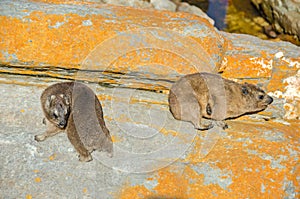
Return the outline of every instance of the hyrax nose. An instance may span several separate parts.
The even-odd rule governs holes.
[[[64,121],[60,121],[59,124],[60,127],[64,127],[66,124],[66,122]]]
[[[271,104],[273,102],[273,98],[269,96],[268,95],[267,102],[269,104]]]

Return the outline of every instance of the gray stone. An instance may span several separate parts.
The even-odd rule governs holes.
[[[271,0],[251,0],[255,6],[265,14],[267,18],[274,26],[276,30],[277,31],[281,33],[286,33],[294,35],[297,35],[299,39],[300,37],[300,2],[297,0],[275,0],[277,1]]]
[[[199,8],[195,6],[189,5],[190,4],[183,2],[185,3],[180,3],[178,7],[177,6],[177,11],[184,12],[192,14],[194,14],[201,17],[206,19],[213,25],[215,24],[214,20],[207,16],[207,14],[205,13]]]
[[[160,10],[166,10],[175,12],[176,10],[176,4],[168,0],[152,0],[150,1],[152,5],[153,5],[155,9]]]
[[[141,0],[102,0],[103,3],[111,4],[115,5],[124,6],[129,6],[139,8],[153,8],[153,7],[149,2]]]

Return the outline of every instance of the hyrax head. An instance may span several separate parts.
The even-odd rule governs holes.
[[[245,113],[252,113],[261,111],[267,108],[267,106],[273,102],[273,98],[268,95],[261,89],[255,85],[246,83],[240,85],[239,91],[242,98],[241,107],[240,105],[240,110],[244,112]]]
[[[64,94],[61,94],[57,95],[52,95],[48,96],[45,104],[46,112],[47,112],[49,121],[53,123],[59,128],[63,129],[66,127],[68,119],[70,112],[70,100],[68,96]]]

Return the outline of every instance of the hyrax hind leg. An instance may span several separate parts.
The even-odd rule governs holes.
[[[55,125],[48,121],[44,118],[43,121],[43,123],[47,125],[47,129],[45,133],[38,135],[35,136],[34,139],[39,142],[44,141],[46,138],[51,137],[63,131],[63,129],[61,129],[55,126]]]
[[[82,162],[88,162],[92,160],[92,157],[90,153],[85,147],[80,139],[80,138],[76,130],[76,127],[74,123],[73,117],[72,113],[69,118],[69,123],[67,129],[67,133],[68,139],[69,139],[71,143],[79,154],[79,160]]]

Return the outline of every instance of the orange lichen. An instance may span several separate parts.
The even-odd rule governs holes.
[[[189,183],[188,178],[187,180],[185,176],[183,176],[179,173],[170,171],[167,169],[163,169],[158,171],[157,175],[159,176],[157,180],[158,183],[156,187],[152,188],[159,194],[157,195],[172,197],[176,198],[174,197],[185,199],[183,198],[188,198],[187,195]]]
[[[152,104],[163,105],[169,105],[165,102],[159,101],[148,100],[144,99],[140,99],[131,97],[129,103],[132,104],[139,103],[148,104],[150,108]]]
[[[115,135],[111,136],[112,140],[112,142],[115,142],[113,143],[117,142],[121,142],[122,140],[123,139],[117,136],[113,136]]]
[[[299,184],[296,178],[295,172],[299,171],[300,167],[295,168],[297,164],[296,157],[291,157],[289,150],[297,151],[297,141],[300,137],[299,130],[295,132],[295,129],[300,129],[298,123],[292,123],[290,127],[278,123],[270,122],[266,124],[253,123],[249,124],[242,121],[237,122],[229,122],[230,128],[224,138],[221,134],[218,142],[206,156],[202,157],[200,153],[201,145],[203,141],[200,137],[196,137],[194,146],[191,152],[183,162],[190,163],[185,165],[183,170],[176,170],[174,165],[160,170],[154,173],[147,180],[152,181],[156,181],[157,185],[153,189],[154,193],[146,188],[142,185],[134,186],[125,185],[122,189],[121,194],[122,198],[130,198],[129,195],[134,195],[134,198],[144,198],[149,195],[153,197],[186,198],[244,198],[248,197],[255,198],[259,197],[264,198],[284,196],[283,182],[287,180],[292,182],[299,192]],[[211,171],[217,170],[225,174],[218,177],[220,181],[230,178],[232,182],[225,188],[220,186],[216,181],[209,183],[205,182],[206,175],[211,175],[205,172],[201,173],[197,173],[193,168],[211,164]],[[273,139],[286,139],[279,141],[273,141]],[[268,135],[274,132],[274,136]],[[267,137],[263,139],[265,133]]]
[[[249,55],[243,54],[238,54],[240,55],[230,56],[226,56],[227,63],[226,64],[226,68],[223,74],[225,76],[223,77],[240,78],[250,77],[257,78],[267,78],[271,77],[272,73],[273,62],[272,59],[264,57],[254,57]]]
[[[41,183],[41,178],[40,177],[36,177],[35,180],[35,182],[39,183],[40,181]]]
[[[109,68],[114,61],[118,71],[133,71],[146,64],[159,64],[172,70],[161,70],[159,74],[163,71],[168,75],[173,70],[184,74],[191,73],[199,70],[194,67],[188,66],[196,63],[189,63],[192,56],[185,55],[183,51],[174,49],[174,42],[167,42],[152,36],[151,30],[157,30],[163,32],[169,32],[181,39],[185,49],[191,48],[190,44],[200,46],[205,45],[209,46],[208,51],[197,55],[201,59],[205,60],[213,54],[220,54],[218,45],[210,45],[216,42],[214,38],[208,37],[202,39],[202,37],[187,37],[180,35],[184,28],[173,21],[172,17],[180,17],[200,21],[210,27],[211,32],[217,35],[214,30],[204,19],[186,14],[182,13],[168,13],[169,17],[162,12],[156,11],[143,10],[113,6],[101,5],[96,3],[76,2],[88,6],[91,4],[95,7],[102,7],[113,12],[112,16],[116,15],[119,19],[117,23],[107,23],[108,18],[101,15],[89,15],[81,16],[73,13],[65,14],[47,14],[40,11],[33,11],[23,19],[1,16],[1,30],[0,35],[4,42],[0,43],[0,48],[5,50],[6,54],[1,53],[0,58],[8,63],[16,57],[20,63],[28,62],[32,63],[27,67],[44,66],[59,66],[67,68],[79,68],[84,67],[83,62],[87,55],[107,41],[114,40],[117,32],[127,31],[129,33],[139,30],[146,33],[145,37],[153,47],[134,46],[133,51],[125,51],[119,55],[113,54],[113,59],[107,65],[98,67]],[[128,42],[118,43],[117,46],[105,46],[115,52],[123,49],[122,45],[128,48]],[[49,2],[62,3],[67,3],[58,0]],[[87,19],[91,22],[87,25],[83,24]],[[159,70],[152,67],[154,74]],[[142,20],[143,26],[134,25],[141,23]],[[204,62],[203,67],[209,64]],[[168,27],[164,24],[169,22]],[[66,2],[70,4],[75,2]],[[121,60],[115,60],[116,57]],[[221,39],[218,43],[222,43]],[[198,63],[196,67],[200,67]]]
[[[143,10],[110,6],[102,6],[89,2],[68,2],[60,0],[41,1],[35,0],[39,2],[90,5],[107,9],[113,13],[113,18],[101,15],[86,14],[84,17],[74,13],[64,14],[49,14],[38,11],[33,11],[27,16],[21,19],[12,17],[0,16],[1,26],[0,36],[4,42],[0,43],[0,48],[6,53],[0,53],[0,60],[9,66],[24,64],[27,68],[15,67],[0,68],[1,73],[54,77],[55,78],[91,80],[101,83],[118,84],[127,83],[127,87],[155,91],[167,92],[172,82],[167,82],[177,80],[179,74],[186,74],[200,71],[204,68],[213,70],[215,62],[210,66],[211,57],[221,56],[224,50],[221,45],[224,38],[218,36],[212,27],[204,19],[186,14]],[[199,132],[188,154],[173,165],[149,174],[146,180],[152,183],[152,189],[142,184],[134,185],[127,183],[120,189],[118,198],[145,198],[149,197],[188,198],[266,198],[281,197],[285,195],[283,181],[292,181],[296,192],[300,191],[300,186],[295,174],[300,172],[300,168],[297,164],[299,147],[299,125],[297,120],[287,120],[291,125],[285,125],[271,121],[256,121],[247,116],[233,121],[228,122],[230,128],[218,135],[211,144],[207,154],[202,154],[202,144],[206,141],[202,137],[206,132]],[[224,60],[228,61],[222,69],[224,77],[237,78],[256,78],[255,83],[266,80],[268,92],[283,91],[287,85],[283,80],[296,74],[299,59],[294,58],[277,60],[273,62],[274,56],[262,51],[260,57],[254,57],[248,54],[227,55]],[[187,50],[199,50],[204,53],[196,53],[196,60],[200,60],[200,66],[192,58],[191,54],[175,49],[175,42],[165,43],[155,39],[148,35],[149,31],[145,31],[146,37],[153,47],[139,45],[128,51],[121,51],[128,46],[128,41],[121,43],[116,42],[117,46],[101,46],[104,42],[113,41],[123,31],[131,34],[140,29],[154,30],[153,27],[162,30],[178,33]],[[82,76],[78,74],[73,75],[54,71],[58,67],[67,68],[104,70],[115,79]],[[185,27],[193,25],[194,21],[209,28],[204,30],[216,36],[199,37],[193,36],[182,36]],[[131,97],[129,103],[142,103],[146,105],[168,105],[164,102]],[[215,181],[207,181],[208,173],[196,171],[204,165],[208,165],[211,170],[223,174],[219,176],[213,176]],[[98,64],[96,57],[87,55],[101,55],[107,52],[120,52],[119,54],[112,54],[104,65]],[[127,100],[121,97],[104,95],[100,94],[98,98],[102,100],[123,102]],[[127,114],[120,114],[118,118],[104,117],[110,121],[115,119],[119,122],[132,122]],[[290,114],[299,114],[300,107],[299,103],[294,105],[297,109],[292,109],[288,103],[285,107],[288,111],[295,110]],[[165,135],[181,136],[179,132],[162,129],[161,133]],[[228,43],[227,50],[244,51],[244,47],[235,47],[232,43]],[[139,79],[139,77],[153,81],[167,80],[155,84]],[[42,68],[46,66],[51,68],[47,71],[33,70],[37,67]],[[120,142],[122,138],[112,136],[113,142]],[[197,33],[198,29],[192,29],[192,33],[186,35],[192,35]],[[55,160],[56,154],[49,156],[50,161]],[[34,182],[41,182],[41,177],[35,177]],[[91,68],[86,64],[89,58],[92,62]],[[136,74],[132,79],[128,78],[131,72]],[[228,180],[232,180],[227,184],[217,183]],[[108,58],[99,56],[98,61],[102,60]],[[174,19],[183,19],[180,24]],[[82,192],[86,193],[88,188],[83,188]],[[26,83],[16,82],[17,84],[30,85]],[[25,198],[33,198],[28,193]],[[264,116],[271,116],[267,111]],[[85,21],[90,21],[86,26]],[[38,169],[33,171],[38,174]]]
[[[148,196],[151,196],[151,191],[148,190],[145,186],[141,185],[136,185],[138,186],[125,187],[120,191],[120,195],[116,198],[123,199],[137,199],[144,198]]]
[[[97,96],[100,101],[108,100],[110,101],[114,98],[113,97],[108,95],[102,94],[98,95]]]
[[[56,154],[51,154],[53,155],[49,156],[49,160],[52,161],[56,158]]]
[[[32,199],[32,195],[28,194],[26,194],[25,198],[28,199]]]
[[[87,191],[87,188],[83,188],[83,193],[87,193],[88,189]]]
[[[168,135],[177,136],[179,133],[175,131],[171,130],[168,130],[164,128],[160,128],[160,133],[165,134],[163,135]]]

